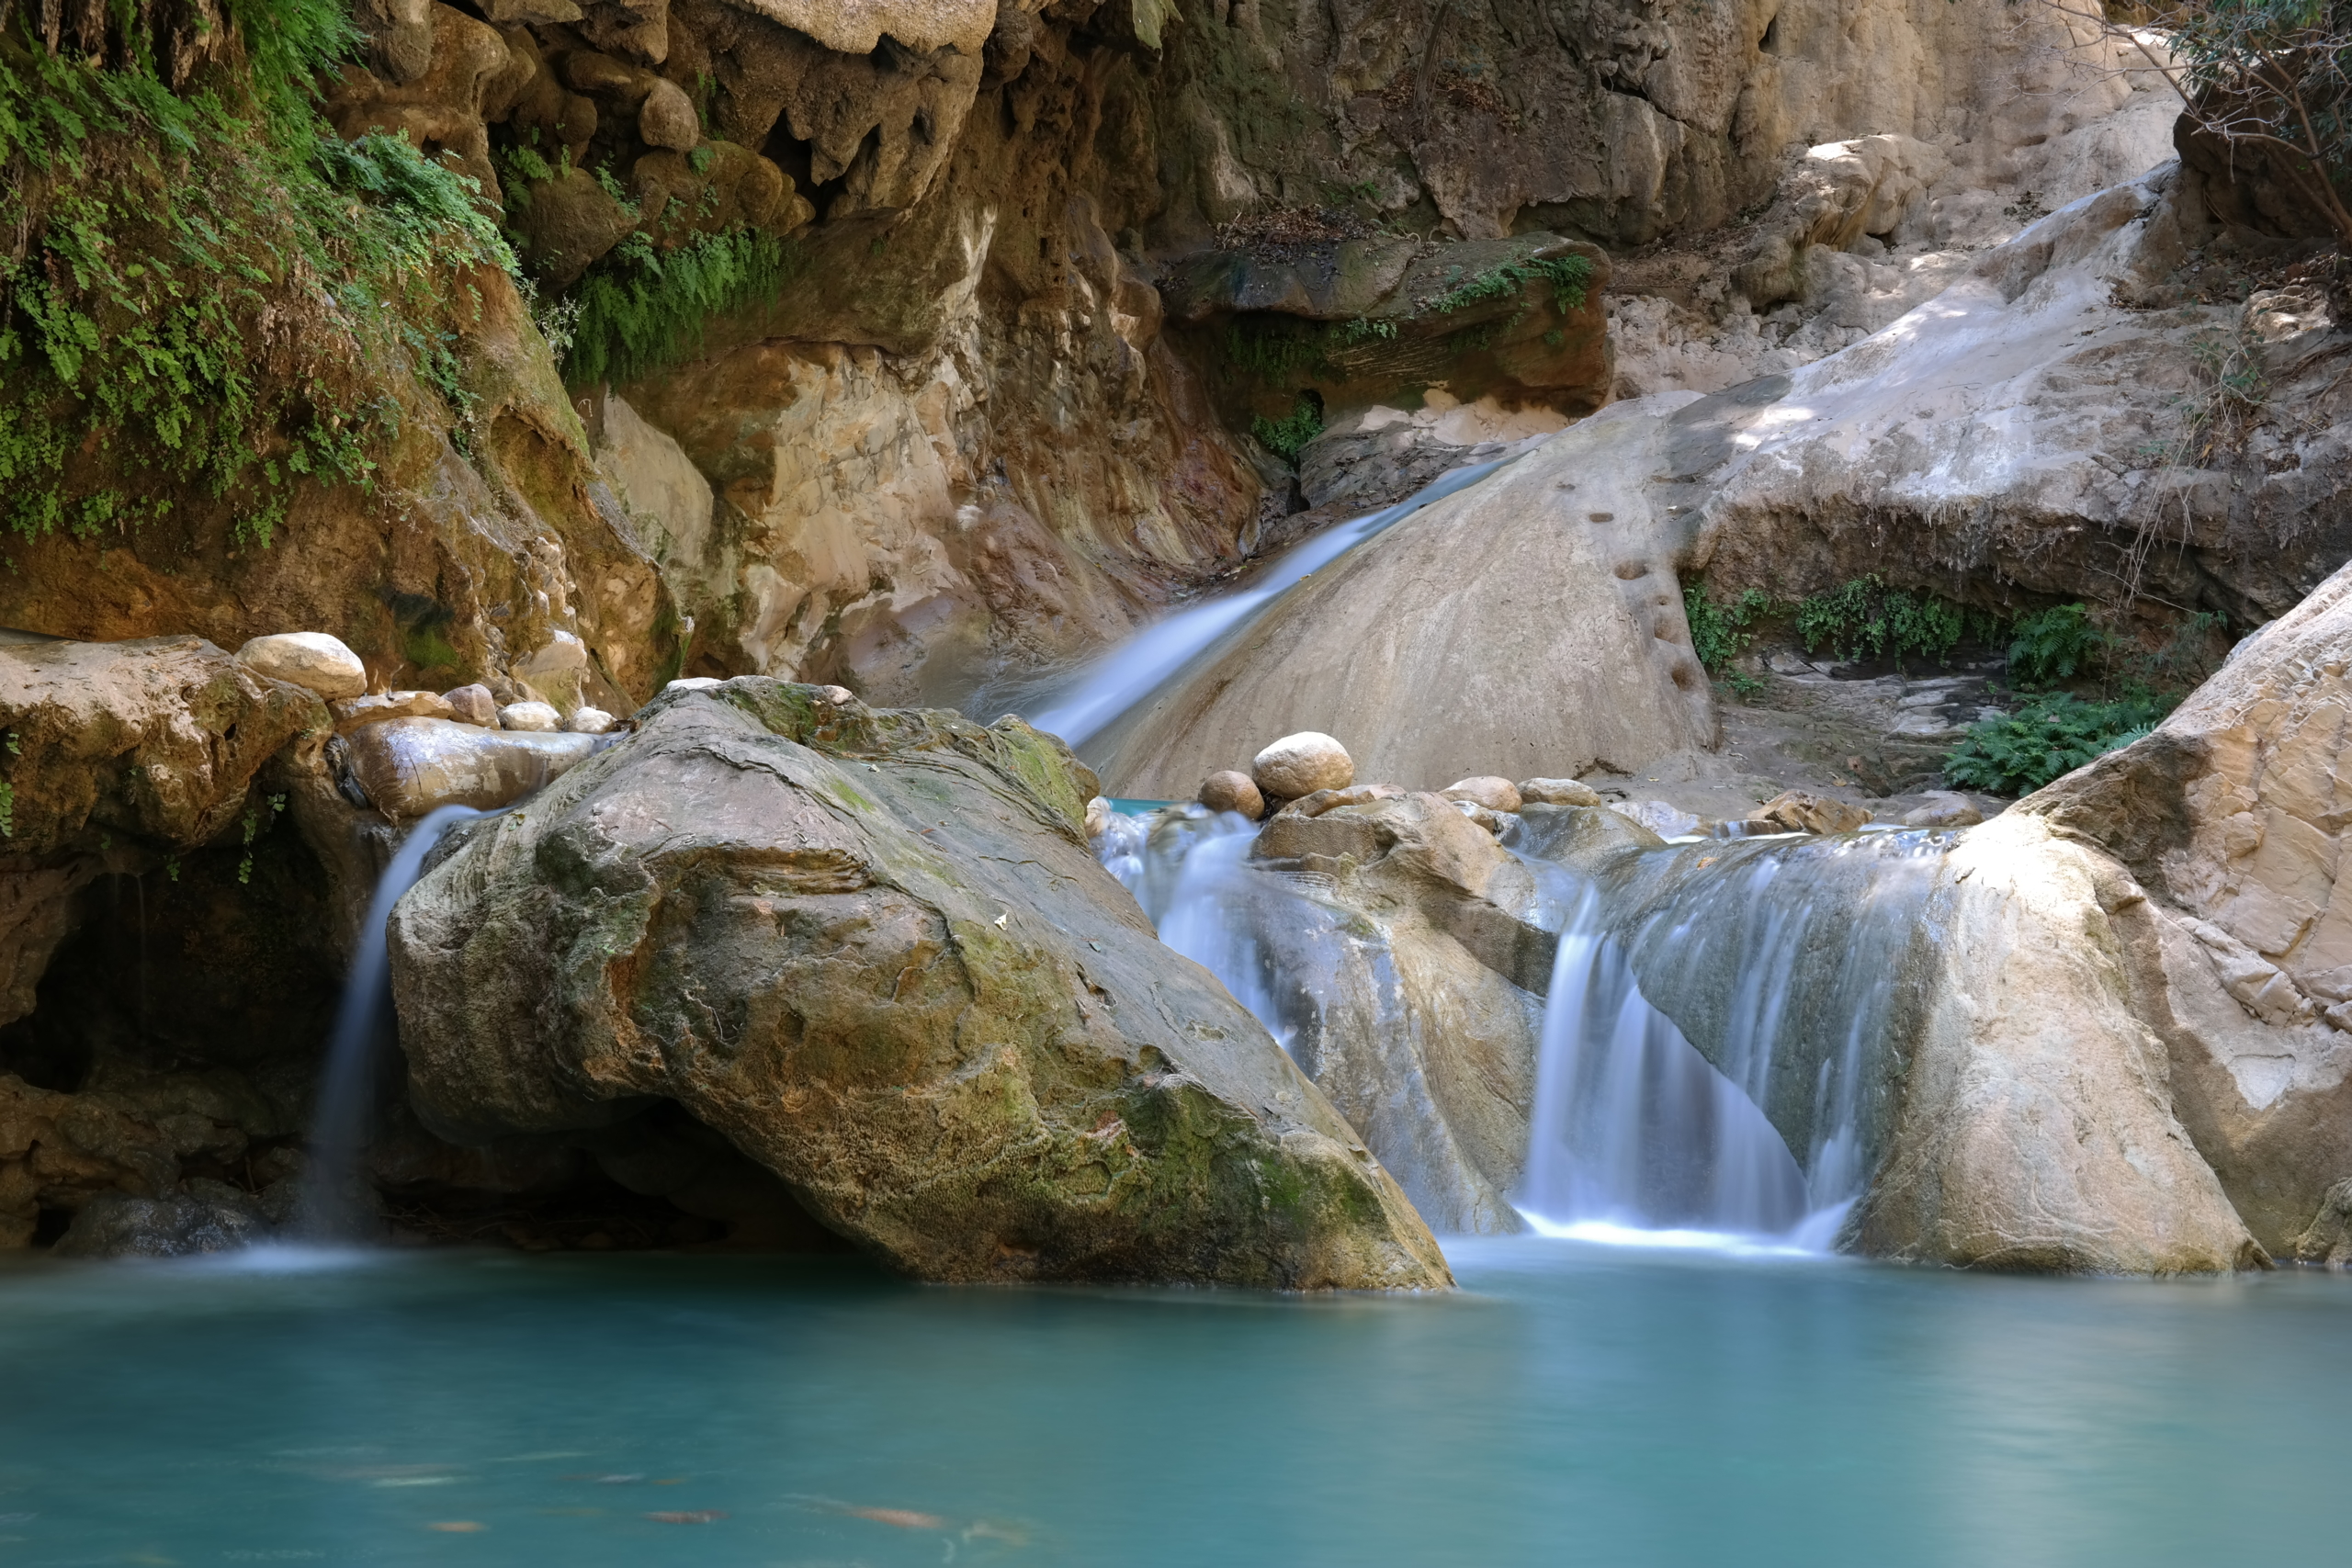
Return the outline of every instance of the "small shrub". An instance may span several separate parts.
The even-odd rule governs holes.
[[[1476,303],[1514,296],[1529,281],[1542,279],[1551,282],[1554,306],[1563,314],[1586,304],[1593,269],[1587,257],[1572,255],[1502,264],[1472,276],[1432,301],[1428,309],[1438,314],[1451,313]]]
[[[1711,675],[1728,681],[1736,694],[1744,696],[1762,688],[1753,678],[1734,675],[1729,664],[1754,641],[1754,635],[1746,628],[1773,612],[1773,600],[1761,591],[1751,587],[1729,605],[1718,604],[1707,593],[1702,583],[1693,582],[1684,588],[1684,604],[1695,654]]]
[[[1973,727],[1943,763],[1945,781],[1958,787],[2004,795],[2026,794],[2147,733],[2178,701],[2138,692],[2115,702],[2093,703],[2063,693],[2033,698],[2017,712]]]
[[[1966,628],[1965,614],[1959,605],[1930,596],[1917,597],[1888,586],[1874,574],[1801,601],[1795,608],[1795,626],[1801,641],[1809,652],[1826,648],[1841,659],[1914,655],[1939,662],[1947,657]]]
[[[1260,416],[1252,421],[1252,434],[1268,450],[1286,460],[1294,459],[1301,449],[1323,431],[1324,420],[1319,401],[1312,397],[1301,396],[1290,415],[1278,422]]]
[[[2091,622],[2086,606],[2078,603],[2057,606],[2017,619],[2007,655],[2010,677],[2030,685],[2047,685],[2087,671],[2108,641],[2106,635]]]

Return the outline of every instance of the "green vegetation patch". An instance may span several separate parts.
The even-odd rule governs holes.
[[[512,269],[514,258],[466,179],[387,135],[342,143],[315,114],[310,85],[352,52],[357,37],[334,0],[232,0],[220,63],[199,68],[176,93],[155,72],[156,41],[129,8],[116,16],[128,44],[112,65],[53,56],[17,28],[0,34],[0,231],[16,243],[0,252],[0,507],[8,531],[29,539],[62,529],[80,537],[160,519],[190,492],[237,502],[236,542],[266,547],[300,479],[366,485],[381,443],[399,429],[402,371],[439,392],[459,427],[467,411],[458,372],[457,331],[479,301],[449,280],[480,265]]]
[[[1562,315],[1581,308],[1587,301],[1593,273],[1591,263],[1584,255],[1570,255],[1501,264],[1480,272],[1456,286],[1430,304],[1430,310],[1442,315],[1479,303],[1516,296],[1530,281],[1547,280],[1553,288],[1553,303]]]
[[[1299,398],[1291,413],[1278,422],[1260,416],[1252,421],[1252,434],[1270,451],[1286,460],[1295,458],[1300,450],[1323,431],[1325,421],[1319,400],[1304,395]]]
[[[1809,653],[1826,649],[1841,660],[1913,656],[1941,662],[1968,628],[1968,615],[1959,604],[1929,595],[1917,596],[1889,587],[1874,574],[1799,601],[1793,612],[1796,633]],[[1998,624],[1988,617],[1982,624],[1989,636]]]
[[[764,230],[744,227],[703,236],[664,254],[641,231],[631,233],[582,280],[574,292],[578,311],[564,367],[565,379],[578,386],[610,379],[626,382],[699,354],[710,318],[769,299],[808,268],[804,249]]]
[[[2017,712],[1973,727],[1942,765],[1945,780],[1957,787],[2001,795],[2024,795],[2149,732],[2181,699],[2138,692],[2111,702],[2092,702],[2062,692],[2033,698]]]

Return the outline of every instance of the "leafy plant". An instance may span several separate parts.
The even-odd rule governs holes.
[[[2013,626],[2014,636],[2007,651],[2009,672],[2014,679],[2031,685],[2047,685],[2087,671],[2108,643],[2107,635],[2092,623],[2086,606],[2079,603],[2057,606],[2017,619]]]
[[[1569,255],[1501,264],[1475,274],[1432,301],[1429,308],[1433,313],[1451,313],[1476,303],[1514,296],[1529,282],[1540,279],[1551,282],[1555,307],[1563,314],[1585,305],[1594,269],[1583,255]]]
[[[1732,675],[1731,662],[1755,640],[1747,627],[1774,612],[1774,601],[1759,589],[1749,588],[1729,604],[1719,604],[1710,597],[1702,582],[1695,581],[1684,587],[1684,604],[1694,651],[1704,668],[1714,677],[1730,680],[1740,695],[1749,694]],[[1747,678],[1749,684],[1760,690],[1760,683]]]
[[[2098,0],[2040,0],[2066,17],[2079,37],[2101,35],[2132,60],[2132,70],[2155,70],[2179,96],[2188,125],[2222,141],[2233,158],[2263,152],[2273,169],[2305,196],[2334,228],[2340,243],[2352,243],[2352,209],[2338,185],[2352,156],[2352,0],[2182,0],[2154,7],[2160,36]]]
[[[2016,712],[1975,726],[1944,761],[1945,781],[1959,787],[2007,795],[2028,793],[2147,733],[2179,701],[2142,692],[2113,702],[2091,703],[2064,693],[2033,698]]]
[[[1279,422],[1259,416],[1252,421],[1252,434],[1268,450],[1288,461],[1324,429],[1324,418],[1319,400],[1310,396],[1301,396],[1290,414]]]
[[[1874,574],[1800,601],[1795,608],[1795,628],[1808,652],[1826,648],[1841,659],[1914,655],[1940,662],[1966,630],[1965,614],[1959,605],[1930,596],[1917,596],[1889,587]]]
[[[236,541],[266,547],[300,479],[368,484],[377,446],[402,418],[402,370],[413,370],[449,400],[458,392],[450,333],[475,297],[449,281],[473,265],[512,266],[513,256],[478,205],[474,184],[390,135],[343,143],[324,128],[310,100],[316,76],[349,54],[358,37],[334,0],[230,0],[231,37],[175,90],[156,74],[157,54],[170,52],[153,7],[110,9],[118,50],[59,54],[0,33],[0,230],[15,239],[0,255],[0,518],[23,538],[63,529],[81,536],[155,521],[188,493],[237,499]]]
[[[745,227],[701,236],[669,253],[659,252],[642,232],[630,234],[582,281],[572,297],[578,305],[563,373],[575,385],[608,380],[628,381],[698,353],[710,318],[773,297],[808,265],[805,252],[766,231]]]

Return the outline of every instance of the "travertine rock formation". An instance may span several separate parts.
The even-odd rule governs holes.
[[[1475,768],[1506,775],[1633,766],[1679,748],[1712,744],[1717,724],[1706,677],[1690,646],[1673,545],[1686,504],[1663,501],[1652,484],[1670,436],[1654,407],[1621,405],[1569,429],[1474,488],[1413,514],[1290,591],[1212,661],[1148,701],[1124,732],[1104,738],[1099,764],[1115,793],[1149,798],[1182,797],[1203,773],[1250,751],[1262,737],[1311,728],[1336,735],[1356,758],[1361,777],[1435,786]]]
[[[784,1179],[808,1213],[901,1269],[936,1280],[1178,1279],[1300,1288],[1443,1286],[1447,1269],[1418,1216],[1329,1102],[1205,972],[1160,948],[1130,898],[1089,855],[1080,829],[1094,784],[1057,742],[1012,720],[986,730],[945,714],[881,712],[823,701],[818,689],[748,678],[658,701],[639,734],[568,774],[522,812],[484,821],[400,903],[392,922],[394,981],[413,1102],[429,1124],[461,1142],[609,1126],[672,1100]]]

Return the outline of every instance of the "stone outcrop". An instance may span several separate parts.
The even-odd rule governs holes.
[[[1250,860],[1275,889],[1233,911],[1284,978],[1279,1006],[1288,1051],[1378,1154],[1418,1208],[1441,1232],[1498,1234],[1523,1228],[1509,1201],[1524,1162],[1550,938],[1529,922],[1538,892],[1531,871],[1439,796],[1420,793],[1275,819],[1260,835]]]
[[[2329,376],[2333,323],[2294,288],[2258,291],[2241,305],[2184,299],[2167,280],[2215,233],[2198,192],[2170,169],[2076,203],[1975,260],[1967,276],[1870,339],[1803,368],[1730,390],[1674,414],[1673,457],[1658,475],[1655,493],[1699,501],[1699,536],[1687,559],[1722,596],[1754,585],[1793,595],[1871,574],[1999,610],[2035,595],[2114,601],[2120,614],[2150,617],[2154,602],[2220,612],[2242,626],[2287,613],[2342,559],[2349,545],[2325,502],[2346,463]],[[2224,409],[2214,355],[2237,355],[2264,386],[2268,412]]]
[[[2181,1119],[2256,1238],[2276,1256],[2291,1257],[2333,1186],[2352,1176],[2352,1011],[2345,1003],[2352,925],[2335,903],[2344,819],[2339,780],[2352,701],[2344,678],[2352,636],[2352,569],[2343,569],[2301,605],[2243,643],[2222,670],[2150,735],[2028,797],[2015,811],[2044,820],[2067,840],[2110,859],[2109,903],[2130,937],[2127,996],[2166,1048]]]
[[[1301,1288],[1444,1285],[1447,1270],[1417,1215],[1329,1103],[1205,973],[1160,949],[1130,898],[1091,861],[1080,829],[1093,785],[1056,742],[1012,720],[987,730],[944,714],[879,712],[825,701],[815,689],[750,678],[657,700],[638,734],[564,776],[526,810],[476,825],[395,908],[393,977],[413,1102],[429,1125],[460,1141],[608,1126],[672,1100],[780,1177],[810,1214],[899,1268],[933,1280],[1170,1278]]]
[[[1713,742],[1717,723],[1707,678],[1691,648],[1676,570],[1681,519],[1702,498],[1669,502],[1652,483],[1671,436],[1655,403],[1618,406],[1572,427],[1476,485],[1414,513],[1288,592],[1214,660],[1151,698],[1096,761],[1116,793],[1156,799],[1184,795],[1198,777],[1271,736],[1310,727],[1334,734],[1351,750],[1363,776],[1430,786],[1459,777],[1466,765],[1514,777],[1546,770],[1582,773],[1599,763],[1627,770],[1662,753]]]
[[[163,858],[234,837],[258,808],[254,781],[281,746],[328,728],[326,708],[309,689],[265,677],[201,638],[181,636],[114,645],[29,638],[0,643],[0,729],[6,733],[8,755],[0,771],[6,808],[0,844],[0,1025],[31,1012],[36,987],[57,946],[78,922],[76,895],[102,871],[146,870]]]

